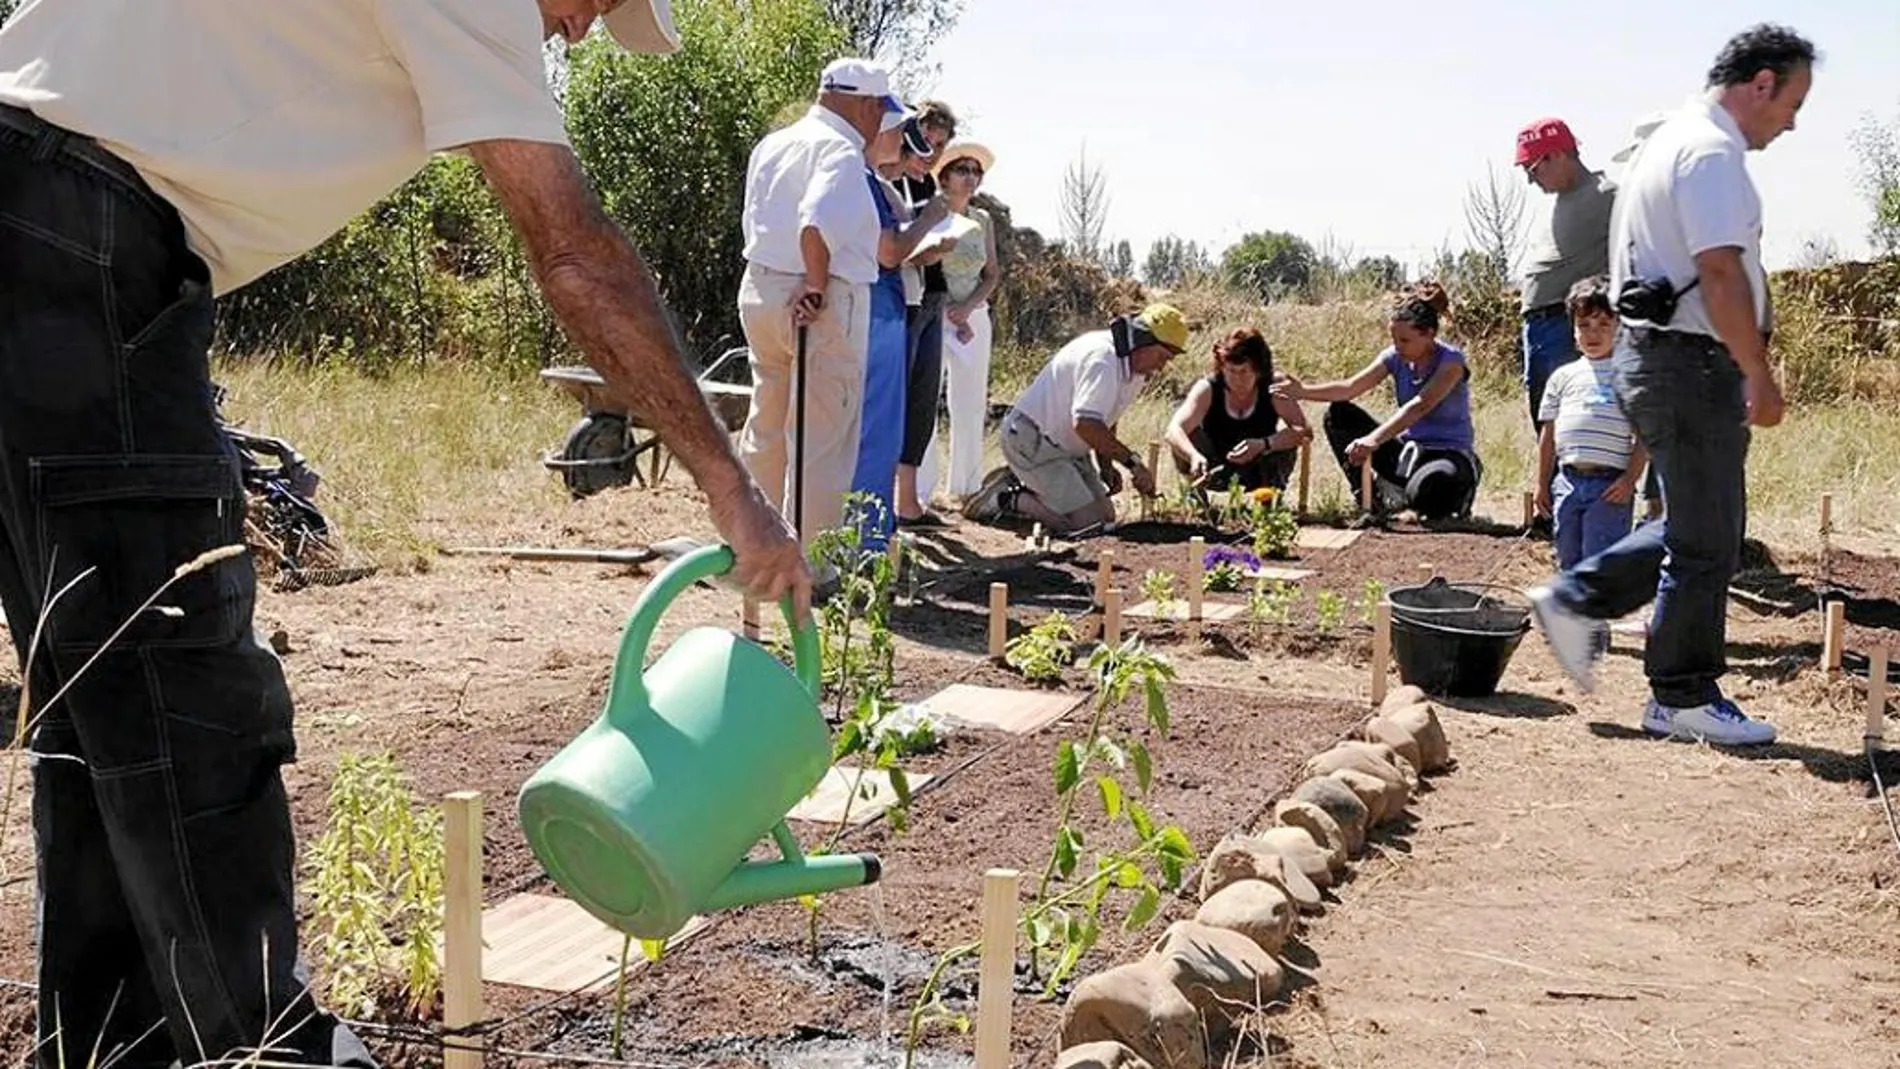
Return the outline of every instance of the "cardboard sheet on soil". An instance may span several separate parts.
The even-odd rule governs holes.
[[[1363,532],[1359,530],[1345,530],[1326,528],[1303,527],[1299,531],[1295,544],[1300,548],[1312,550],[1343,550],[1356,542]]]
[[[851,825],[862,825],[878,817],[897,800],[887,772],[876,770],[864,771],[860,782],[857,768],[833,765],[818,786],[788,814],[788,819],[808,822],[835,824],[848,816]],[[922,788],[932,777],[926,774],[914,773],[908,777],[912,791]],[[852,798],[853,784],[858,786],[858,797]]]
[[[482,924],[484,948],[482,973],[484,981],[557,993],[602,990],[615,980],[624,941],[623,934],[593,917],[572,900],[545,895],[521,894],[502,902],[483,913]],[[675,948],[705,925],[704,918],[694,917],[667,945]],[[636,946],[629,957],[629,970],[646,963]]]
[[[929,709],[938,715],[965,725],[992,728],[1022,735],[1033,733],[1077,707],[1083,699],[1082,695],[1051,692],[1037,692],[959,684],[949,685],[924,701]]]
[[[1148,600],[1124,611],[1123,616],[1141,619],[1163,619],[1173,621],[1186,621],[1188,609],[1185,600],[1178,600],[1172,604],[1166,614],[1162,614],[1153,600]],[[1202,619],[1206,621],[1226,621],[1239,618],[1245,610],[1245,606],[1233,603],[1204,602],[1202,608]]]

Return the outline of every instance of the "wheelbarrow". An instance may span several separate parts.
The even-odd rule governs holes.
[[[578,399],[584,414],[570,431],[561,449],[544,454],[543,465],[559,473],[572,496],[578,499],[607,488],[638,482],[642,487],[659,486],[671,464],[657,434],[639,423],[620,399],[612,395],[601,376],[590,366],[569,366],[543,369],[539,375]],[[728,433],[739,431],[747,418],[752,394],[750,386],[729,381],[745,373],[750,350],[742,346],[726,350],[697,374],[697,383]],[[648,472],[639,470],[642,457],[648,457]]]

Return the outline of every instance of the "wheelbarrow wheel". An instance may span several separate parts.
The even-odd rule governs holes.
[[[583,498],[604,489],[630,484],[637,475],[628,423],[624,417],[605,413],[593,413],[582,418],[570,431],[561,458],[568,463],[561,468],[564,481],[574,499]]]

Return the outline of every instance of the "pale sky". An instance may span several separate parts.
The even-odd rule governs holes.
[[[1541,4],[1518,0],[1352,0],[1290,4],[1260,0],[968,0],[964,16],[934,54],[942,70],[930,89],[958,110],[964,130],[998,154],[986,188],[1011,206],[1016,222],[1059,237],[1058,193],[1064,170],[1083,149],[1105,169],[1109,198],[1107,236],[1131,240],[1138,266],[1153,239],[1172,232],[1218,250],[1252,229],[1290,230],[1317,243],[1329,233],[1359,256],[1388,254],[1412,269],[1443,243],[1464,246],[1463,192],[1490,165],[1508,171],[1517,128],[1540,115],[1562,116],[1577,134],[1587,166],[1616,173],[1609,160],[1644,114],[1677,106],[1698,90],[1725,39],[1757,21],[1784,21],[1816,43],[1824,58],[1797,128],[1750,158],[1765,213],[1764,251],[1770,267],[1786,266],[1810,237],[1826,235],[1849,257],[1866,255],[1869,212],[1855,185],[1858,162],[1848,136],[1866,114],[1900,121],[1900,0],[1825,0],[1691,4],[1636,0]],[[1533,213],[1549,199],[1529,189]]]

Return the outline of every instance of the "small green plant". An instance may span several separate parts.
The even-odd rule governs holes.
[[[1043,682],[1060,681],[1064,668],[1073,660],[1073,646],[1076,635],[1074,628],[1065,616],[1053,611],[1045,620],[1009,642],[1005,654],[1006,663],[1030,681]]]
[[[1271,488],[1264,488],[1249,495],[1249,519],[1253,529],[1253,546],[1255,554],[1261,559],[1287,559],[1297,543],[1299,530],[1297,520],[1291,511],[1282,504],[1279,493]]]
[[[1261,563],[1257,557],[1247,550],[1220,544],[1206,551],[1203,561],[1203,590],[1209,592],[1237,592],[1242,588],[1250,572],[1257,569]]]
[[[1175,603],[1176,576],[1172,573],[1152,568],[1144,574],[1140,584],[1140,589],[1145,596],[1154,602],[1157,618],[1166,618],[1172,615]]]
[[[1146,723],[1164,739],[1170,730],[1167,689],[1174,679],[1174,668],[1165,658],[1148,651],[1136,635],[1116,647],[1098,647],[1088,664],[1098,683],[1091,720],[1084,735],[1058,745],[1054,769],[1057,809],[1055,838],[1033,900],[1018,920],[1030,949],[1031,976],[1044,980],[1044,997],[1050,997],[1099,939],[1102,907],[1115,895],[1133,898],[1122,925],[1130,933],[1148,925],[1159,912],[1164,891],[1176,889],[1197,854],[1178,825],[1157,825],[1142,803],[1154,777],[1152,754],[1138,738],[1119,738],[1108,729],[1108,715],[1138,690],[1143,697]],[[981,944],[973,942],[950,948],[938,960],[909,1014],[905,1059],[907,1069],[926,1028],[936,1022],[967,1032],[969,1018],[948,1009],[940,999],[944,979],[956,964],[977,954]],[[1092,872],[1077,882],[1071,882],[1081,869],[1085,841],[1073,821],[1082,795],[1097,794],[1110,823],[1131,833],[1127,841],[1097,854]],[[1044,956],[1052,953],[1057,959],[1044,976]],[[1132,785],[1121,777],[1132,772]]]
[[[1346,599],[1338,593],[1329,590],[1318,592],[1315,596],[1315,604],[1318,626],[1321,633],[1329,635],[1339,630],[1344,624],[1347,606]]]
[[[1283,580],[1263,579],[1256,582],[1249,596],[1247,609],[1249,625],[1256,638],[1260,627],[1267,625],[1285,625],[1289,621],[1292,607],[1298,598],[1299,592],[1296,586]]]
[[[394,758],[387,753],[342,756],[330,789],[326,827],[310,852],[305,889],[312,899],[314,932],[330,983],[330,999],[344,1014],[371,1016],[387,994],[401,995],[409,1011],[421,1017],[432,1012],[440,989],[441,965],[435,946],[441,931],[444,870],[442,821],[438,809],[416,806]]]
[[[1359,618],[1362,623],[1369,624],[1373,622],[1378,605],[1385,599],[1385,588],[1377,578],[1366,578],[1357,606]]]
[[[839,589],[818,612],[824,687],[836,725],[832,756],[833,764],[854,763],[853,779],[839,821],[812,854],[833,853],[849,825],[853,805],[874,798],[877,787],[867,779],[873,770],[886,774],[894,799],[884,812],[895,832],[906,831],[912,798],[902,759],[935,746],[937,738],[935,723],[898,717],[900,706],[893,697],[895,641],[888,625],[897,573],[888,553],[864,545],[863,532],[883,524],[883,506],[873,495],[854,493],[847,496],[845,521],[815,538],[809,552],[815,564],[838,575]],[[819,954],[818,926],[822,906],[815,895],[799,898],[810,914],[811,957]]]

